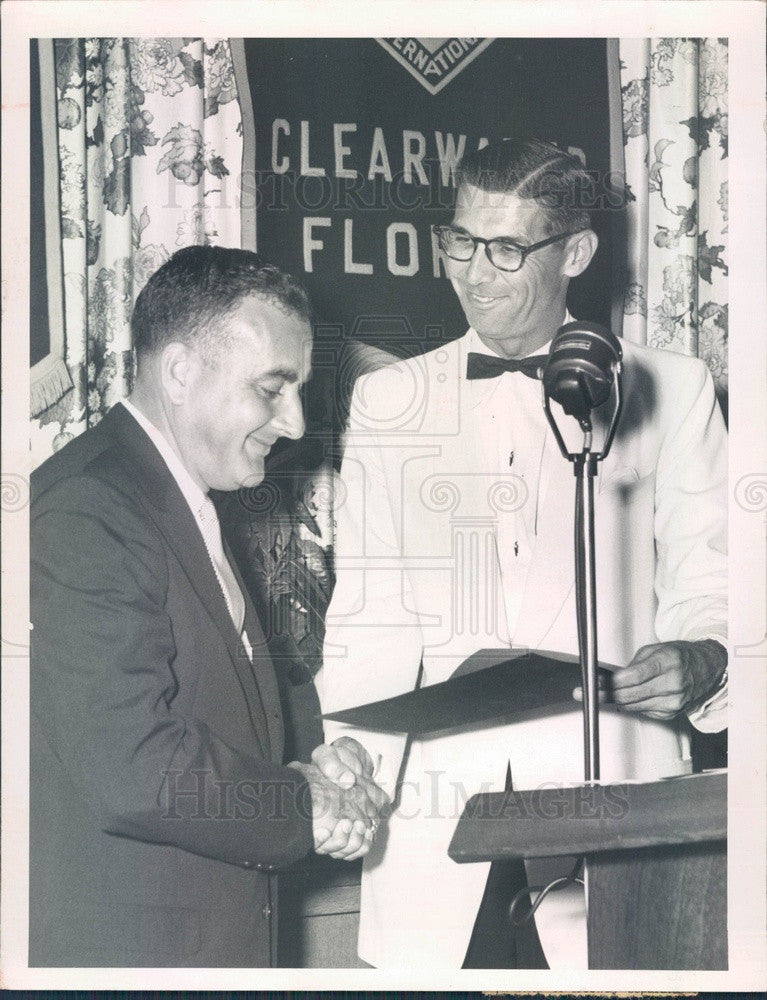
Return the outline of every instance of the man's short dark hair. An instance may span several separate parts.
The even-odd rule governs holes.
[[[591,179],[580,160],[551,144],[528,138],[511,138],[494,142],[477,151],[465,154],[457,169],[457,186],[468,184],[485,191],[506,193],[536,201],[544,212],[545,237],[561,232],[576,232],[590,227],[590,217],[585,205],[590,204]]]
[[[211,361],[227,343],[223,322],[245,299],[253,296],[261,298],[311,324],[311,307],[305,289],[293,276],[264,261],[255,253],[247,250],[203,245],[187,247],[178,251],[153,274],[137,298],[131,321],[133,342],[138,358],[160,351],[168,344],[175,341],[198,346]]]

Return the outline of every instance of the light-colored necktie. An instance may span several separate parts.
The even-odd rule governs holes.
[[[243,631],[245,608],[244,598],[223,548],[220,527],[214,503],[206,496],[198,512],[198,516],[204,541],[236,631],[242,636],[247,649],[249,645]]]

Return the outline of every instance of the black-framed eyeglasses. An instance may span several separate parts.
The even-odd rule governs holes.
[[[513,272],[521,268],[528,254],[573,235],[572,232],[561,233],[530,245],[524,246],[517,244],[505,237],[487,239],[476,237],[447,225],[434,226],[441,248],[449,258],[464,262],[472,260],[478,244],[484,245],[486,256],[495,267],[502,271]]]

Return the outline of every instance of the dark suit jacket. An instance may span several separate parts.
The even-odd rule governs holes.
[[[275,943],[269,871],[303,857],[312,845],[310,793],[299,772],[283,765],[284,730],[278,683],[259,623],[246,593],[246,628],[255,652],[252,665],[240,643],[195,520],[159,453],[125,408],[118,405],[95,427],[48,460],[32,477],[31,552],[32,663],[31,720],[30,965],[56,966],[269,966]]]

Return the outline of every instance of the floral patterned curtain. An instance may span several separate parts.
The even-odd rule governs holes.
[[[111,405],[131,392],[133,370],[129,320],[135,299],[151,273],[181,246],[203,242],[240,246],[240,212],[232,178],[239,177],[242,157],[242,124],[228,40],[180,38],[174,39],[81,38],[55,40],[55,55],[65,329],[65,359],[73,386],[32,421],[32,458],[35,466],[77,434],[96,423]]]
[[[728,188],[727,39],[658,38],[620,41],[624,144],[628,205],[628,284],[624,307],[623,335],[631,341],[698,356],[707,362],[722,403],[726,394],[728,374],[727,353],[728,323],[727,266]]]
[[[65,328],[65,360],[73,386],[33,419],[31,436],[34,466],[93,424],[132,388],[133,364],[130,319],[135,299],[150,275],[181,246],[202,243],[241,246],[239,183],[242,160],[242,120],[229,41],[187,38],[54,40]],[[270,478],[256,490],[218,499],[226,531],[239,553],[250,591],[260,605],[275,656],[285,657],[292,682],[300,683],[316,671],[322,644],[324,614],[332,587],[329,484],[304,471]]]

